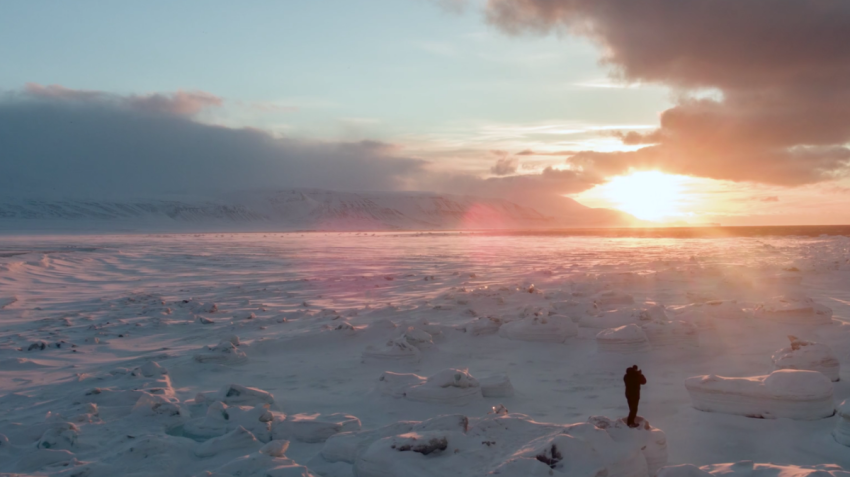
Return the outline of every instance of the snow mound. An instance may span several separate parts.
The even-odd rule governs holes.
[[[551,316],[535,316],[503,324],[499,329],[499,335],[507,339],[525,341],[537,341],[563,343],[567,338],[576,336],[578,332],[577,326],[567,317],[560,315],[553,315]]]
[[[833,391],[832,384],[828,378],[816,371],[794,370],[777,370],[769,375],[743,378],[730,378],[712,375],[697,376],[686,379],[685,384],[691,397],[694,408],[705,411],[742,415],[749,417],[768,418],[786,418],[804,420],[815,420],[831,416],[834,412]]]
[[[406,374],[386,372],[379,379],[378,390],[383,394],[415,401],[428,402],[451,405],[463,405],[483,397],[481,385],[468,371],[450,368],[439,372],[430,377],[426,378],[413,374]]]
[[[688,322],[678,320],[676,321],[652,321],[639,324],[644,331],[650,344],[654,347],[676,346],[691,347],[699,347],[699,331],[696,325]]]
[[[646,334],[642,328],[634,324],[603,330],[596,335],[597,350],[601,352],[632,353],[637,352],[641,352],[649,350],[649,342]]]
[[[754,311],[754,316],[776,322],[789,324],[812,325],[830,324],[833,313],[832,309],[818,303],[802,294],[786,294],[774,298],[756,307]]]
[[[465,468],[464,475],[547,476],[565,475],[581,477],[646,477],[655,475],[655,470],[666,465],[666,439],[661,431],[646,424],[638,429],[631,429],[617,421],[601,417],[592,418],[588,423],[561,425],[536,422],[521,414],[492,414],[485,417],[468,419],[463,416],[441,416],[422,422],[400,422],[374,430],[340,434],[329,439],[320,454],[324,461],[353,464],[353,474],[362,477],[415,476],[440,476],[457,475]]]
[[[791,341],[790,346],[777,351],[772,357],[774,369],[795,369],[817,371],[822,373],[832,381],[839,381],[840,362],[830,347],[824,344],[806,341],[793,336],[788,336]]]
[[[751,461],[743,461],[736,463],[713,464],[700,467],[689,464],[665,467],[658,473],[658,477],[709,477],[713,476],[736,477],[748,477],[756,475],[761,477],[847,477],[850,473],[833,464],[825,464],[813,466],[786,466],[767,463],[755,463]]]
[[[833,431],[833,435],[836,441],[845,446],[850,446],[850,400],[846,400],[840,404],[836,410],[839,417],[835,428]]]
[[[419,349],[408,341],[405,336],[388,341],[383,347],[368,346],[363,352],[362,357],[363,362],[372,361],[409,361],[418,362],[420,358],[421,354]]]

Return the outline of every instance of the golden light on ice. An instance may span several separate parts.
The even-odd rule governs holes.
[[[659,221],[681,214],[679,207],[684,189],[684,183],[685,177],[667,174],[659,171],[638,171],[625,176],[614,177],[610,182],[599,187],[599,192],[618,209],[631,214],[642,220]]]

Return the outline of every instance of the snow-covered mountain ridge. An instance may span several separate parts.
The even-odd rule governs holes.
[[[575,203],[569,216],[555,217],[544,215],[534,209],[500,199],[418,192],[378,192],[358,193],[305,189],[267,192],[232,193],[213,199],[44,199],[0,198],[0,229],[9,230],[34,228],[107,229],[113,226],[121,228],[181,229],[298,230],[425,230],[547,228],[583,226],[606,226],[629,225],[631,217],[626,214],[606,209],[591,209]]]

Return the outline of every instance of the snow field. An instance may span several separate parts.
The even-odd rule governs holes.
[[[647,241],[525,237],[460,237],[456,234],[295,235],[238,235],[3,238],[0,270],[0,472],[28,475],[287,475],[341,477],[357,475],[599,475],[662,475],[666,472],[744,472],[746,459],[761,472],[834,472],[850,466],[846,443],[847,410],[836,404],[850,397],[850,382],[841,367],[815,366],[831,355],[845,370],[850,354],[848,242],[842,238],[757,240]],[[712,375],[747,381],[740,396],[725,396],[709,413],[694,408],[687,379]],[[626,413],[621,374],[634,363],[648,375],[639,412],[653,427],[624,428],[620,420]],[[794,297],[794,320],[767,315],[778,296]],[[797,349],[781,349],[790,334],[798,338]],[[770,419],[752,419],[740,414],[752,408]],[[800,280],[763,279],[785,274]],[[666,464],[696,466],[660,470]],[[601,347],[597,335],[612,338]]]

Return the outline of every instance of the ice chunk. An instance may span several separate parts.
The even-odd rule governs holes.
[[[247,355],[237,348],[238,344],[234,344],[231,340],[225,340],[214,346],[209,346],[202,352],[195,354],[194,358],[196,362],[205,363],[230,364],[237,364],[244,363],[247,359]]]
[[[378,381],[377,389],[380,393],[395,397],[405,397],[407,392],[411,387],[425,383],[427,379],[418,375],[407,373],[402,373],[384,372]]]
[[[156,362],[154,361],[149,361],[143,365],[139,369],[139,373],[145,377],[158,377],[169,373],[167,370]]]
[[[338,413],[326,415],[316,414],[297,414],[288,416],[284,421],[275,421],[272,426],[272,435],[274,439],[286,439],[293,438],[306,443],[317,443],[326,441],[329,437],[342,432],[356,431],[360,429],[361,423],[356,417]]]
[[[651,426],[647,420],[639,416],[635,420],[637,427],[633,428],[628,427],[626,418],[614,420],[603,416],[590,416],[588,422],[601,429],[607,430],[614,440],[637,439],[640,443],[643,454],[646,461],[649,475],[655,477],[659,470],[667,464],[668,457],[666,436],[664,432]]]
[[[682,464],[684,465],[670,466],[664,468],[658,473],[658,477],[712,477],[709,473],[692,464]]]
[[[620,428],[610,419],[611,427],[604,429],[588,423],[561,425],[536,422],[521,414],[497,414],[479,418],[467,418],[459,415],[438,417],[412,425],[402,422],[378,430],[338,435],[329,439],[321,453],[325,460],[354,463],[353,473],[359,477],[415,476],[420,477],[439,477],[451,475],[481,475],[528,476],[645,477],[649,474],[648,457],[657,468],[666,464],[666,442],[662,432],[649,426],[639,429]]]
[[[499,335],[505,338],[515,340],[553,342],[559,343],[564,342],[567,338],[576,336],[578,332],[576,325],[567,317],[560,315],[554,315],[550,316],[535,316],[503,324],[499,329]]]
[[[469,424],[469,420],[466,416],[458,414],[446,415],[440,416],[423,421],[414,425],[412,429],[413,432],[446,431],[455,431],[465,433],[468,431]]]
[[[509,397],[514,395],[514,389],[506,373],[500,373],[480,380],[480,384],[483,396],[486,397]]]
[[[355,474],[359,477],[386,477],[406,475],[444,475],[437,472],[428,472],[426,460],[428,456],[435,457],[442,456],[448,448],[449,440],[446,432],[435,431],[419,433],[411,432],[381,439],[373,443],[360,454],[355,463]]]
[[[730,378],[711,375],[697,376],[686,379],[685,385],[691,396],[693,405],[696,409],[712,412],[717,412],[763,418],[787,418],[805,420],[813,420],[831,416],[834,412],[833,392],[832,383],[822,374],[815,371],[793,370],[778,370],[769,375],[743,378]]]
[[[383,394],[410,399],[415,401],[432,402],[445,404],[462,405],[482,397],[480,383],[465,370],[453,369],[446,369],[426,379],[414,374],[405,374],[386,372],[380,378],[378,384],[378,390]]]
[[[639,324],[646,334],[650,344],[654,347],[674,346],[695,347],[699,346],[699,332],[697,327],[693,324],[688,322],[678,320],[665,322],[653,321]]]
[[[417,347],[411,344],[403,337],[388,341],[383,347],[366,346],[368,347],[362,352],[362,358],[364,362],[372,360],[377,361],[382,361],[386,360],[395,361],[419,361],[421,353]]]
[[[712,329],[716,328],[716,320],[746,320],[749,316],[742,309],[736,301],[710,300],[709,301],[693,303],[689,305],[674,309],[675,319],[685,321],[693,324],[702,329]]]
[[[434,346],[433,340],[433,336],[429,333],[423,330],[410,326],[400,334],[399,338],[403,339],[409,344],[420,350],[425,350]]]
[[[274,456],[261,452],[254,453],[237,458],[225,464],[218,469],[215,474],[205,474],[210,477],[317,477],[307,467],[300,465],[294,461],[283,456]]]
[[[171,402],[162,396],[154,395],[148,393],[144,393],[139,398],[133,408],[133,412],[142,415],[150,417],[172,417],[182,421],[182,411],[178,405]]]
[[[736,463],[715,464],[698,467],[689,464],[666,467],[659,472],[658,477],[710,477],[714,476],[735,477],[749,477],[753,476],[770,477],[846,477],[849,473],[836,464],[824,464],[812,466],[796,466],[790,465],[786,466],[767,463],[755,463],[751,461],[743,461]]]
[[[411,431],[416,422],[406,421],[401,421],[373,430],[340,433],[329,437],[321,451],[322,457],[330,462],[345,462],[354,464],[357,455],[374,442],[382,438],[406,433]]]
[[[596,335],[597,350],[601,352],[631,353],[649,351],[649,342],[645,332],[637,325],[631,324],[615,328],[603,330]]]
[[[197,439],[206,439],[223,435],[228,431],[228,427],[230,416],[227,405],[221,402],[216,402],[208,406],[205,417],[191,421],[185,424],[183,432],[184,436]]]
[[[486,317],[480,317],[465,324],[458,326],[460,330],[470,333],[475,336],[485,335],[489,335],[497,333],[502,323],[500,319],[492,316],[488,316]]]
[[[446,369],[428,378],[424,384],[411,387],[407,392],[406,396],[409,400],[447,404],[462,405],[482,397],[480,385],[477,380],[470,375],[468,371],[456,369]]]
[[[222,436],[211,439],[198,445],[194,452],[197,457],[211,457],[223,452],[245,449],[260,449],[260,443],[252,433],[242,427],[240,427],[235,430]]]
[[[290,444],[288,440],[273,440],[268,443],[262,447],[259,451],[260,453],[274,457],[284,457],[285,453],[288,449]]]
[[[62,449],[67,450],[75,447],[79,434],[79,429],[73,423],[67,422],[56,422],[47,428],[39,440],[36,447],[42,449]]]
[[[273,395],[271,393],[255,388],[247,387],[235,384],[230,384],[223,387],[218,393],[216,399],[229,405],[245,405],[254,406],[260,404],[265,404],[272,405],[275,403]]]
[[[829,324],[832,320],[832,309],[818,303],[802,294],[786,294],[774,298],[755,308],[754,316],[781,323],[809,325]]]
[[[833,431],[833,435],[836,441],[845,446],[850,446],[850,400],[845,400],[838,406],[837,411],[839,418]]]
[[[593,297],[593,301],[601,307],[607,307],[615,305],[630,305],[635,303],[633,296],[614,290],[608,290],[597,294]]]
[[[839,381],[840,363],[830,347],[824,344],[802,340],[790,335],[791,345],[776,352],[772,357],[774,369],[794,369],[818,371],[825,375],[832,381]]]
[[[642,310],[633,308],[620,308],[620,309],[597,312],[592,314],[588,314],[580,317],[579,322],[579,326],[589,328],[604,329],[620,327],[641,322],[643,317],[648,317],[648,315],[643,314]]]

